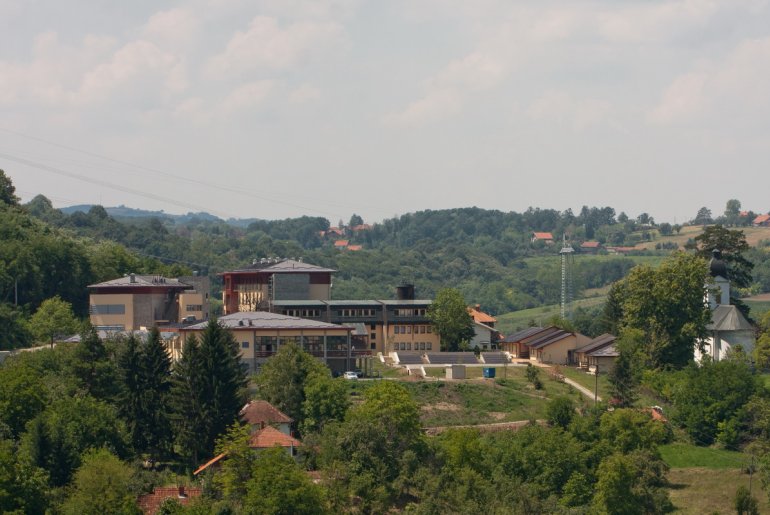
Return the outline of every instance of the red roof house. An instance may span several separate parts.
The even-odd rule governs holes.
[[[262,429],[268,426],[277,426],[280,430],[286,434],[290,434],[290,425],[294,420],[276,408],[268,402],[263,400],[253,400],[244,406],[239,413],[242,421],[250,425],[254,430]]]
[[[760,215],[755,218],[752,223],[753,226],[770,226],[770,214],[763,214],[765,215]]]
[[[334,247],[337,248],[347,248],[349,243],[349,241],[347,240],[336,240],[334,243]]]
[[[256,450],[270,448],[277,446],[283,447],[288,450],[290,454],[294,455],[294,450],[301,445],[300,441],[294,438],[289,435],[285,434],[271,426],[267,426],[253,434],[249,442],[249,447]]]
[[[159,509],[163,502],[167,499],[176,499],[180,504],[184,506],[188,504],[190,500],[201,496],[202,488],[191,488],[183,486],[174,486],[172,487],[156,487],[152,493],[143,495],[138,498],[138,505],[145,515],[154,515]]]
[[[552,233],[548,232],[533,232],[533,236],[531,240],[533,243],[537,241],[544,241],[547,243],[553,243],[554,239]]]

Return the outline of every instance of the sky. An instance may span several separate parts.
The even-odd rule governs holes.
[[[215,0],[106,2],[93,0],[0,0],[0,164],[25,202],[42,193],[58,207],[79,204],[119,205],[177,213],[204,210],[221,217],[277,219],[307,215],[347,221],[354,212],[370,223],[419,210],[470,207],[520,212],[532,207],[579,211],[582,205],[612,207],[633,217],[645,211],[661,222],[681,223],[693,218],[702,205],[721,215],[728,199],[739,199],[744,209],[770,211],[770,4],[764,0],[387,0]]]

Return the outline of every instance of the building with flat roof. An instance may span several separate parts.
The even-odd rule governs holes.
[[[97,330],[111,332],[133,331],[158,325],[175,324],[185,321],[207,320],[209,316],[209,278],[196,276],[173,278],[168,278],[158,275],[143,275],[131,274],[123,277],[88,286],[89,290],[89,310],[91,323]]]

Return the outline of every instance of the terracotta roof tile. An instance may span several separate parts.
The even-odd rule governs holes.
[[[475,308],[469,307],[468,312],[474,320],[475,322],[483,324],[496,323],[497,321],[495,318]]]
[[[349,241],[347,240],[337,240],[334,242],[334,246],[338,248],[348,247]]]
[[[268,402],[263,400],[253,400],[243,407],[239,413],[242,420],[251,425],[256,425],[284,423],[292,423],[294,420],[276,408]]]
[[[753,221],[754,224],[759,224],[764,223],[770,220],[770,215],[768,214],[763,214],[765,215],[760,215],[756,217]]]
[[[533,234],[536,239],[549,239],[553,240],[553,237],[552,233],[548,232],[534,232]]]
[[[302,444],[300,441],[290,436],[285,434],[271,426],[268,426],[253,434],[250,439],[249,446],[254,449],[269,448],[273,447],[277,445],[283,447],[298,447]]]
[[[140,496],[137,501],[140,508],[146,515],[154,515],[158,510],[163,502],[167,499],[171,498],[176,499],[181,505],[187,505],[191,499],[200,497],[202,490],[199,488],[195,488],[174,486],[172,487],[156,487],[152,493]]]

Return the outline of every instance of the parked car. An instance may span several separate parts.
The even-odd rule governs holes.
[[[344,379],[349,380],[357,380],[358,378],[358,374],[354,371],[345,371],[343,375]]]

